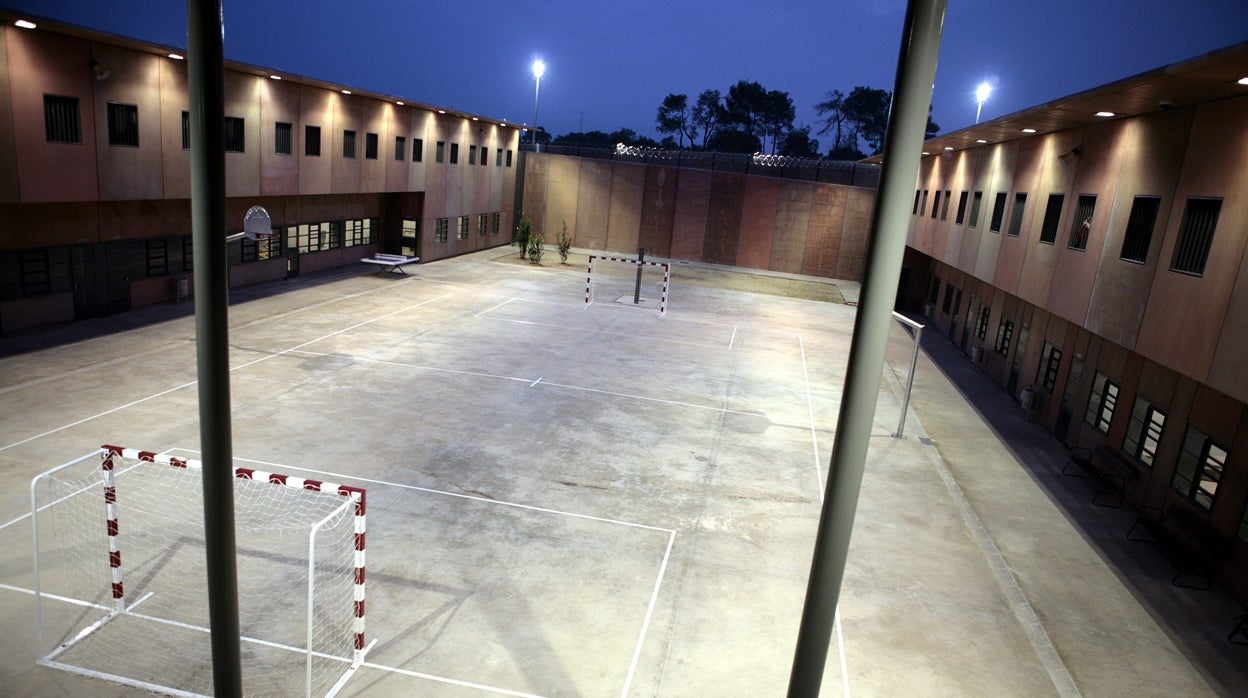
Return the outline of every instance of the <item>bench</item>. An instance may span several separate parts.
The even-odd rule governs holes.
[[[1171,505],[1163,513],[1159,508],[1142,506],[1140,512],[1127,534],[1128,540],[1152,543],[1176,571],[1170,583],[1174,586],[1207,590],[1211,588],[1213,578],[1231,551],[1231,542],[1216,531],[1207,520],[1186,506]],[[1203,584],[1181,583],[1184,577],[1203,580]],[[1133,536],[1137,529],[1143,529],[1148,537]]]
[[[1094,505],[1121,507],[1128,485],[1136,476],[1137,472],[1134,466],[1104,444],[1090,450],[1079,447],[1071,447],[1072,452],[1062,470],[1062,474],[1078,477],[1091,478],[1097,482],[1098,490],[1093,499]],[[1113,504],[1100,501],[1105,494],[1115,495]],[[1075,466],[1079,470],[1071,470]]]
[[[380,265],[386,267],[380,272],[396,272],[406,275],[406,271],[401,268],[405,265],[418,262],[420,257],[379,253],[377,253],[370,257],[361,259],[361,262],[371,264]]]

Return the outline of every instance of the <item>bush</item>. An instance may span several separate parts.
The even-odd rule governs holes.
[[[557,248],[561,260],[561,264],[566,264],[573,238],[567,233],[566,220],[562,222],[562,229],[557,235]]]
[[[522,214],[519,223],[513,233],[513,238],[512,242],[519,247],[520,254],[520,258],[524,259],[528,250],[529,242],[532,232],[532,223],[526,214]]]
[[[538,232],[531,232],[527,241],[527,248],[529,261],[533,264],[539,264],[544,252],[544,239],[542,234]]]

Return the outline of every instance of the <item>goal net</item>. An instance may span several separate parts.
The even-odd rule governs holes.
[[[670,266],[666,263],[592,255],[589,259],[585,302],[587,306],[596,303],[617,305],[658,311],[660,315],[665,315],[668,298],[670,275]]]
[[[170,695],[212,695],[212,666],[207,597],[201,462],[105,445],[98,451],[37,476],[31,484],[35,563],[35,584],[40,664]],[[364,660],[365,490],[244,468],[234,468],[235,526],[243,689],[248,696],[334,695]]]

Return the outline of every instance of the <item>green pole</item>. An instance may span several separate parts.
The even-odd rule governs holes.
[[[242,696],[240,639],[235,548],[232,444],[230,408],[228,326],[228,271],[225,236],[224,88],[223,23],[220,0],[187,0],[188,71],[191,149],[191,193],[195,291],[198,392],[202,462],[207,589],[215,697]]]
[[[947,0],[910,0],[906,13],[884,153],[884,161],[873,214],[866,263],[826,489],[788,692],[790,698],[819,696],[835,616],[874,417],[892,311],[907,233],[910,193],[916,180],[928,115]]]

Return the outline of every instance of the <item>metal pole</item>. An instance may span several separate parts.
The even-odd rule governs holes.
[[[538,115],[538,101],[540,90],[540,76],[535,76],[536,85],[535,86],[535,100],[534,119],[531,142],[536,146],[537,123]]]
[[[904,427],[914,380],[915,371],[917,364],[922,332],[925,326],[910,319],[898,313],[892,312],[893,317],[908,326],[915,330],[914,340],[906,388],[901,406],[898,429],[894,436],[898,438],[904,438]]]
[[[639,304],[640,300],[640,293],[642,280],[645,251],[645,247],[639,247],[638,259],[636,271],[635,287],[634,300],[634,304]]]
[[[235,547],[232,446],[230,411],[228,336],[228,269],[224,237],[226,228],[225,207],[223,22],[220,0],[187,0],[188,74],[190,111],[192,228],[195,269],[196,336],[207,582],[215,696],[242,696],[240,638]]]
[[[817,697],[820,692],[874,417],[892,311],[908,225],[910,191],[916,181],[947,0],[909,0],[905,18],[879,188],[877,193],[859,307],[853,335],[826,491],[817,534],[810,575],[788,691],[789,698]]]

